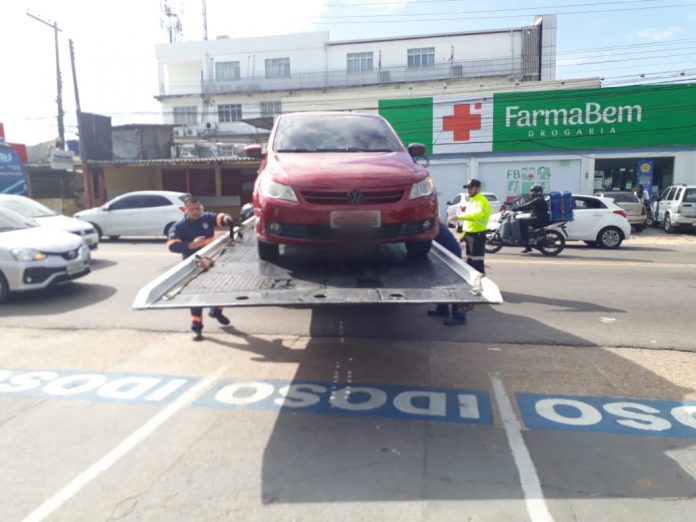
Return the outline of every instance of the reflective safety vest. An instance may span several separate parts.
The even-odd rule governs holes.
[[[472,233],[485,232],[488,226],[488,222],[491,214],[491,209],[488,200],[480,193],[470,198],[465,213],[457,218],[464,223],[462,224],[464,233]]]

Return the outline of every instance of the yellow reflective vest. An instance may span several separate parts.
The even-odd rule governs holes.
[[[464,233],[469,233],[486,232],[491,212],[490,206],[488,200],[480,193],[470,198],[465,213],[457,218],[464,223],[462,225]]]

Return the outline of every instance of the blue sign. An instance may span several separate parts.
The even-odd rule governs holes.
[[[265,381],[223,381],[195,403],[195,406],[233,409],[250,408],[337,415],[362,416],[469,424],[492,425],[493,421],[490,398],[488,392],[472,390],[335,383],[309,381],[305,382],[269,380]]]
[[[531,429],[542,429],[623,434],[696,439],[696,402],[596,397],[591,397],[518,393],[516,397],[524,424]]]
[[[637,172],[637,183],[643,186],[643,188],[649,193],[647,194],[652,194],[653,179],[654,165],[653,160],[649,159],[643,159],[638,161],[636,172]]]
[[[16,151],[10,146],[0,142],[0,193],[25,195],[27,190],[27,185],[25,173],[20,159]]]

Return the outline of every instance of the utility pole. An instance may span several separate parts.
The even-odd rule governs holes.
[[[93,208],[93,199],[94,189],[92,181],[93,180],[87,158],[86,151],[84,147],[84,134],[83,130],[81,109],[77,78],[73,40],[70,38],[69,42],[72,73],[75,98],[78,127],[78,132],[80,151],[80,155],[82,167],[85,199],[86,208]]]
[[[50,27],[54,30],[56,65],[57,91],[57,97],[58,113],[57,117],[58,123],[58,131],[59,137],[57,145],[57,148],[64,149],[65,145],[64,114],[62,100],[62,83],[59,53],[59,44],[58,33],[61,31],[58,27],[57,22],[51,23],[37,16],[27,12],[26,15]]]

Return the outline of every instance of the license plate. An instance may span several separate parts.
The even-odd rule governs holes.
[[[80,272],[84,271],[85,267],[84,263],[75,263],[77,264],[67,265],[66,267],[66,271],[67,275],[73,275]]]
[[[635,213],[635,211],[633,210],[626,210],[627,215],[634,215]]]
[[[335,211],[330,214],[331,227],[336,229],[341,228],[377,228],[381,226],[381,211]]]

